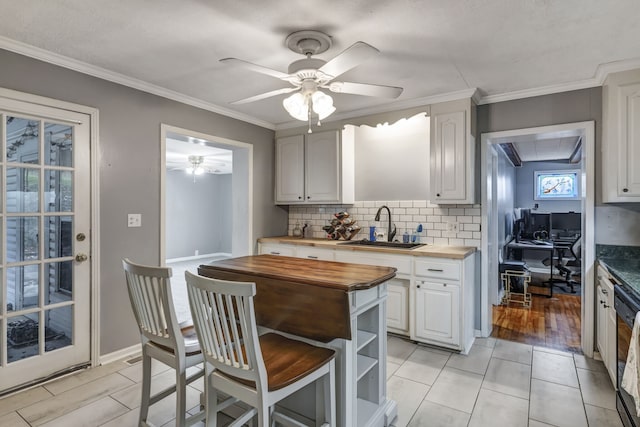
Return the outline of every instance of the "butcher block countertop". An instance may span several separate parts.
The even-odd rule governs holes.
[[[463,259],[477,251],[476,247],[460,246],[445,246],[425,244],[425,245],[414,249],[392,248],[385,247],[351,246],[342,244],[344,240],[335,240],[311,238],[305,238],[305,239],[288,236],[283,236],[279,237],[267,237],[258,239],[259,243],[290,244],[335,249],[339,250],[362,251],[368,251],[397,254],[455,259]]]
[[[264,278],[282,280],[294,283],[338,289],[346,292],[374,287],[394,277],[396,269],[391,267],[375,266],[298,258],[269,255],[260,255],[256,256],[248,256],[217,261],[209,265],[200,265],[201,271],[214,270],[240,274],[248,274]]]
[[[396,268],[390,267],[372,266],[269,255],[255,255],[216,261],[207,265],[200,265],[197,271],[200,275],[217,279],[244,282],[254,282],[256,286],[255,308],[258,325],[322,342],[329,342],[336,338],[351,339],[350,297],[351,291],[368,293],[377,291],[376,287],[395,276]]]

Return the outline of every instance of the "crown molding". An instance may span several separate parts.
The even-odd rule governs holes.
[[[232,110],[159,86],[93,65],[59,54],[4,37],[0,36],[0,48],[45,62],[115,83],[185,104],[259,126],[275,131],[275,124]]]
[[[485,96],[480,98],[478,105],[494,103],[532,97],[552,94],[595,87],[602,86],[608,75],[612,73],[630,70],[640,68],[640,58],[634,58],[632,59],[624,60],[601,64],[599,64],[593,78],[566,83],[516,91],[499,94]]]
[[[478,92],[476,88],[468,89],[431,96],[400,101],[373,107],[365,108],[331,115],[329,120],[324,120],[323,123],[328,123],[370,115],[391,112],[418,107],[428,106],[432,104],[471,98],[475,100]],[[277,130],[288,129],[305,126],[305,122],[296,120],[277,124],[275,128]]]

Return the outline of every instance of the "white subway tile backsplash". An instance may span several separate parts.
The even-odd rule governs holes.
[[[289,220],[288,233],[291,235],[296,222],[309,224],[307,229],[312,237],[321,238],[326,238],[326,234],[321,228],[326,225],[334,218],[334,213],[347,210],[362,229],[356,238],[367,238],[369,226],[387,227],[386,211],[379,222],[374,222],[374,217],[380,206],[385,205],[391,209],[392,221],[397,228],[397,239],[401,241],[402,235],[405,231],[414,233],[419,223],[423,225],[423,230],[420,234],[420,241],[425,243],[441,245],[469,245],[479,247],[481,236],[480,230],[481,216],[481,210],[479,205],[435,205],[425,200],[407,200],[403,201],[359,201],[351,205],[290,205],[289,210]],[[447,231],[447,223],[458,223],[458,231]]]

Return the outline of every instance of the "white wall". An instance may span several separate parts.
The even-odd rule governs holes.
[[[376,127],[372,127],[365,125],[355,127],[355,200],[416,200],[425,199],[428,193],[429,131],[429,119],[424,113],[407,119],[402,119],[393,124]]]
[[[220,252],[231,253],[232,204],[231,193],[232,174],[221,175],[209,174],[198,175],[195,180],[183,170],[167,171],[166,180],[166,259],[187,257],[196,255],[196,251],[200,254],[218,253]]]

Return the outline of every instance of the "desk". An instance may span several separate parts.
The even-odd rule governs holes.
[[[508,258],[513,260],[512,256],[514,251],[519,251],[520,255],[515,257],[515,259],[523,259],[522,251],[530,250],[543,251],[549,252],[550,256],[550,268],[549,285],[550,293],[548,297],[553,297],[553,276],[554,258],[557,247],[552,241],[542,244],[536,244],[531,241],[522,240],[518,242],[514,240],[507,244],[508,252]],[[562,246],[562,250],[567,247]]]

